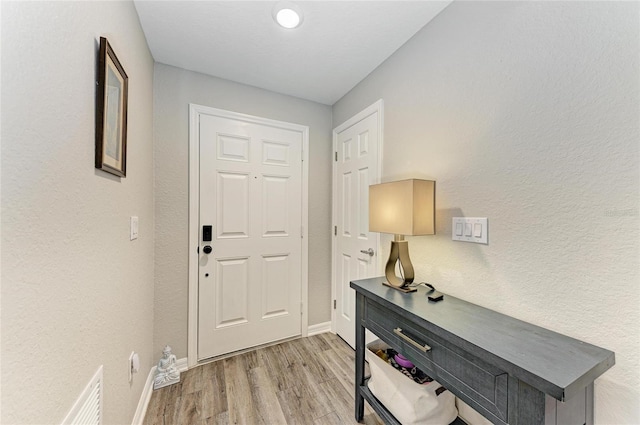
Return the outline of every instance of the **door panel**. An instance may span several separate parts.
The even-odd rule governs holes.
[[[269,141],[263,141],[263,164],[268,165],[289,166],[290,151],[290,147],[286,144],[277,142]]]
[[[248,295],[249,291],[248,284],[248,258],[234,258],[232,259],[221,259],[217,261],[216,268],[216,299],[217,304],[215,308],[216,314],[216,328],[221,328],[229,326],[248,322],[248,308],[249,304]]]
[[[348,286],[351,280],[375,276],[377,271],[378,234],[369,232],[368,211],[369,185],[379,182],[378,152],[381,139],[379,132],[381,116],[381,110],[374,110],[348,121],[346,125],[336,129],[335,144],[337,156],[334,171],[336,181],[334,198],[337,205],[334,210],[337,229],[334,247],[334,276],[336,301],[335,324],[336,332],[353,347],[355,336],[355,324],[353,320],[355,313],[355,292]],[[373,255],[367,254],[370,249]]]
[[[287,283],[289,279],[288,272],[290,267],[288,255],[275,255],[273,256],[263,256],[263,263],[262,308],[262,318],[265,318],[288,314],[288,310],[287,295],[288,287]]]
[[[263,237],[286,237],[290,235],[290,223],[287,209],[282,207],[288,205],[289,191],[290,187],[287,176],[272,176],[264,175],[263,180],[262,201],[264,206],[262,220],[263,227],[262,232]]]
[[[244,120],[201,114],[199,123],[200,171],[200,226],[214,224],[213,241],[200,243],[198,287],[198,360],[203,359],[301,334],[302,208],[302,132]],[[209,244],[214,251],[207,255],[202,248]]]
[[[351,323],[353,312],[351,306],[354,302],[353,292],[348,285],[341,284],[343,285],[339,285],[340,297],[339,295],[340,305],[339,314],[344,321]],[[351,279],[351,269],[352,257],[342,252],[341,279],[340,277],[340,282],[349,282]],[[342,328],[338,330],[338,334],[342,335],[346,330]],[[347,329],[345,333],[349,333]]]
[[[370,183],[369,172],[369,168],[366,168],[358,170],[357,198],[357,202],[356,204],[357,210],[358,236],[359,240],[369,240],[369,230],[368,226],[369,222],[368,217],[368,192]]]
[[[249,174],[219,172],[217,176],[218,187],[216,200],[217,210],[216,220],[219,238],[249,238]]]
[[[348,171],[342,172],[342,207],[341,205],[342,213],[342,225],[341,229],[343,237],[351,237],[351,225],[352,219],[351,214],[353,209],[351,204],[352,196],[351,192],[352,186],[352,173]]]
[[[250,139],[246,137],[219,134],[217,135],[218,143],[218,159],[221,160],[247,162],[249,161],[249,149]]]

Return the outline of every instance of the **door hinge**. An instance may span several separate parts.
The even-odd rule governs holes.
[[[334,236],[337,236],[337,226],[334,226]]]
[[[339,161],[338,160],[338,153],[336,150],[335,155],[335,162]]]
[[[333,303],[333,309],[335,310],[337,307],[337,302],[334,298]]]
[[[300,305],[300,314],[303,315],[303,312],[304,304],[301,300]]]
[[[301,230],[300,228],[301,234],[301,238],[304,238],[304,226],[301,226]]]

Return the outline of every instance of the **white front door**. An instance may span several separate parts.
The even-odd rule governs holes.
[[[369,232],[368,208],[369,195],[369,185],[379,183],[380,179],[379,151],[382,141],[382,101],[378,101],[334,130],[335,161],[334,166],[334,248],[333,252],[334,310],[335,332],[353,347],[355,346],[355,292],[348,286],[351,280],[373,277],[378,274],[378,258],[379,234]]]
[[[303,141],[307,133],[306,127],[221,111],[219,115],[199,113],[199,220],[198,285],[198,361],[207,358],[301,334],[301,299],[303,230],[302,225],[302,159]]]

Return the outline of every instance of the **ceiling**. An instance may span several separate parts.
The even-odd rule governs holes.
[[[158,62],[325,104],[332,105],[364,78],[450,3],[446,1],[299,1],[293,2],[303,11],[303,24],[296,29],[290,30],[279,27],[271,17],[276,1],[191,1],[135,0],[135,5],[153,57]]]

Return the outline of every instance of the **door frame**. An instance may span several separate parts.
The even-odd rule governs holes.
[[[188,238],[188,329],[187,364],[189,368],[197,366],[198,332],[198,293],[199,255],[197,251],[200,236],[199,227],[199,178],[200,174],[199,165],[199,129],[200,115],[213,115],[219,117],[246,121],[251,123],[298,131],[302,134],[302,173],[301,222],[302,226],[301,233],[301,333],[303,337],[308,335],[308,193],[309,161],[309,127],[301,125],[195,104],[189,103],[189,213]]]
[[[378,134],[378,175],[375,179],[376,183],[380,183],[382,174],[383,154],[384,118],[384,103],[382,98],[375,102],[333,129],[332,135],[333,143],[333,156],[338,152],[338,134],[360,121],[375,113],[378,113],[378,126],[377,130]],[[336,308],[334,308],[337,292],[336,265],[337,241],[337,236],[332,228],[332,231],[331,276],[331,331],[336,334]],[[335,230],[338,220],[338,214],[337,207],[338,203],[337,194],[337,161],[332,159],[332,226]],[[380,253],[380,234],[376,234],[376,252]],[[381,260],[379,254],[377,268],[381,271]]]

